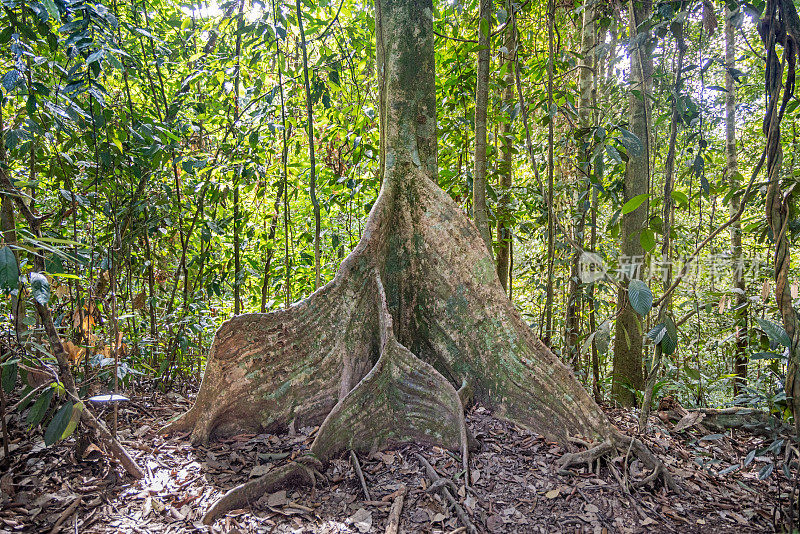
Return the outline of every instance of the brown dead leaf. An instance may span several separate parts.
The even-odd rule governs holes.
[[[701,422],[705,418],[705,414],[696,411],[694,412],[690,412],[683,416],[678,422],[673,429],[673,432],[679,432],[683,430],[687,429]]]

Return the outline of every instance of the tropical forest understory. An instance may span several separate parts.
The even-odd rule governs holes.
[[[800,19],[792,1],[738,2],[437,2],[429,0],[375,0],[372,4],[259,1],[92,3],[81,0],[3,1],[0,143],[0,379],[0,532],[349,532],[794,531],[799,523],[800,323],[796,243],[799,232],[795,67],[800,51]]]

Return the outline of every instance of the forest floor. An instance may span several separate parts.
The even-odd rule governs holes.
[[[11,437],[10,463],[0,464],[0,534],[16,532],[145,533],[212,532],[227,533],[383,533],[393,498],[402,484],[408,489],[400,520],[400,532],[442,533],[463,532],[463,525],[430,484],[415,454],[422,454],[442,476],[455,479],[457,499],[479,532],[738,532],[769,532],[785,530],[792,486],[778,467],[765,481],[757,477],[770,458],[757,456],[747,468],[722,476],[717,472],[744,459],[750,451],[764,445],[762,439],[745,433],[705,436],[692,429],[670,435],[671,424],[653,416],[654,429],[644,440],[680,481],[683,494],[670,494],[661,486],[624,490],[634,479],[646,476],[637,460],[624,470],[625,455],[611,461],[617,470],[604,463],[598,474],[585,468],[561,473],[555,461],[566,451],[537,435],[496,418],[482,406],[474,407],[467,416],[468,426],[483,448],[471,456],[471,468],[477,480],[469,490],[464,489],[458,457],[442,449],[405,445],[360,458],[371,499],[367,500],[347,456],[332,462],[325,473],[331,483],[322,486],[282,491],[265,496],[248,509],[238,510],[217,521],[212,530],[199,523],[204,512],[223,492],[284,462],[310,445],[316,428],[300,428],[292,435],[242,435],[194,448],[185,435],[166,437],[156,432],[167,420],[189,408],[190,401],[179,394],[129,393],[132,399],[119,409],[119,437],[148,472],[145,480],[132,481],[112,458],[80,436],[46,448],[39,432],[29,434],[20,414],[8,414]],[[636,427],[636,416],[630,411],[606,410],[620,428],[632,434]]]

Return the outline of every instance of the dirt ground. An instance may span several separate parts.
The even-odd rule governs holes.
[[[228,489],[289,460],[309,447],[316,428],[300,428],[292,435],[241,435],[203,447],[192,447],[185,435],[166,437],[157,431],[165,421],[189,407],[189,400],[177,394],[148,393],[131,395],[132,400],[120,408],[119,435],[147,472],[145,480],[132,481],[108,454],[80,435],[50,447],[44,445],[40,431],[28,433],[22,413],[7,415],[11,438],[10,461],[0,465],[0,534],[21,532],[146,533],[218,532],[223,533],[383,533],[393,500],[403,485],[407,491],[400,518],[400,533],[463,533],[465,526],[426,475],[416,454],[424,456],[440,475],[453,481],[446,485],[478,532],[552,533],[770,532],[786,530],[793,486],[779,467],[764,481],[757,476],[773,457],[755,456],[746,468],[721,476],[718,472],[745,460],[750,451],[765,445],[760,438],[744,433],[704,436],[694,428],[671,434],[672,424],[653,416],[653,430],[643,439],[679,480],[683,494],[669,493],[662,485],[637,487],[635,482],[647,476],[642,466],[623,455],[596,467],[560,471],[555,461],[566,451],[535,434],[498,419],[480,405],[468,412],[467,425],[482,447],[469,461],[475,483],[466,489],[459,456],[443,449],[404,445],[359,458],[371,498],[367,499],[347,454],[327,466],[328,483],[314,488],[289,489],[261,497],[251,508],[233,511],[209,528],[199,522],[205,510]],[[606,410],[619,427],[632,434],[636,428],[633,412]]]

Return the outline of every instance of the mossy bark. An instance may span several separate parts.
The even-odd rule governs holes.
[[[629,154],[624,187],[624,202],[649,191],[649,145],[650,137],[649,96],[653,69],[651,48],[647,39],[630,49],[631,65],[631,86],[637,90],[629,95],[630,116],[632,132],[640,139],[643,149],[639,155]],[[636,402],[635,390],[641,390],[644,385],[642,358],[643,338],[643,326],[640,318],[628,304],[626,285],[629,279],[625,279],[618,293],[619,314],[615,326],[615,340],[613,357],[612,396],[615,401],[625,406],[634,406]],[[642,279],[644,266],[644,250],[640,241],[640,233],[647,223],[649,206],[646,200],[641,206],[621,217],[620,257],[631,278]],[[648,18],[652,10],[652,1],[646,0],[642,2],[631,2],[629,9],[631,34],[635,35],[642,21]]]

